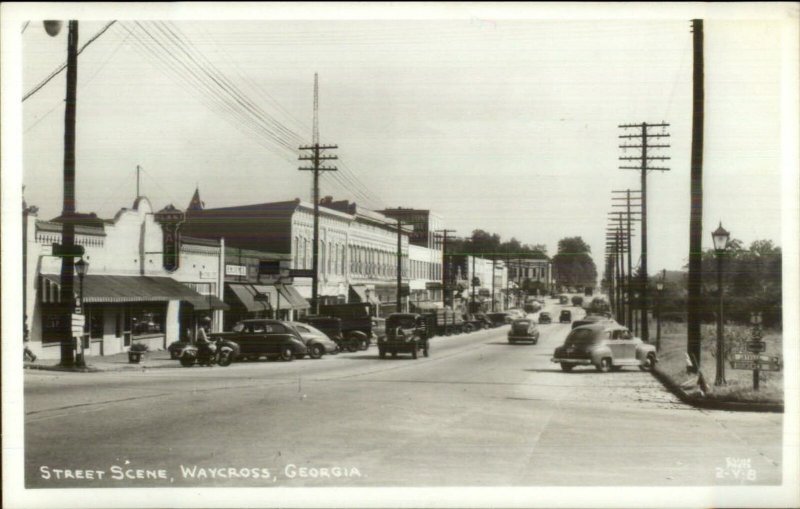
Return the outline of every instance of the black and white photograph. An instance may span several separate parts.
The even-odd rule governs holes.
[[[2,3],[2,447],[4,508],[268,507],[799,507],[800,480],[800,326],[800,5],[795,2],[735,3],[249,3],[133,3]]]

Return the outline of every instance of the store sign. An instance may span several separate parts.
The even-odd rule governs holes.
[[[247,277],[247,267],[244,265],[238,265],[226,264],[225,269],[225,276],[238,276]]]
[[[185,214],[170,204],[160,211],[154,213],[155,221],[161,225],[163,234],[162,260],[164,269],[171,272],[175,270],[179,267],[180,257],[180,237],[179,228],[185,218]]]

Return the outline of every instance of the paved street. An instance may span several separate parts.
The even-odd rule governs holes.
[[[364,352],[289,362],[237,363],[230,367],[163,369],[146,372],[92,373],[27,372],[25,376],[26,482],[29,487],[249,486],[379,486],[618,485],[681,486],[754,484],[778,484],[781,480],[782,415],[701,411],[681,404],[649,374],[630,367],[607,375],[585,368],[564,374],[550,360],[554,347],[562,342],[569,328],[567,324],[542,325],[539,345],[508,345],[505,336],[509,327],[433,339],[431,357],[414,361],[408,356],[379,360],[375,346]],[[556,312],[561,307],[552,303],[547,309]]]

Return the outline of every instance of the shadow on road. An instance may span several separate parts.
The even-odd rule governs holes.
[[[400,354],[396,357],[393,357],[388,353],[385,358],[380,358],[380,356],[376,354],[377,355],[361,356],[343,356],[339,358],[350,360],[380,360],[384,361],[397,360],[402,360],[406,359],[409,360],[413,360],[410,354],[405,354],[407,355]],[[419,358],[424,358],[421,354]]]
[[[564,372],[558,366],[550,369],[525,369],[526,372],[549,373],[560,373],[566,376],[577,375],[589,375],[606,376],[610,374],[632,374],[640,372],[640,370],[624,369],[605,373],[597,371],[594,367],[577,367],[569,372]]]

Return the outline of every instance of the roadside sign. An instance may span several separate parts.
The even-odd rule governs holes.
[[[780,371],[782,367],[781,358],[778,356],[774,356],[751,354],[734,354],[734,358],[730,362],[732,369],[754,370],[765,371]]]
[[[772,362],[779,362],[780,357],[754,353],[738,352],[740,353],[734,353],[731,360],[740,361],[749,361]]]
[[[747,349],[749,352],[760,353],[766,351],[766,343],[762,341],[748,341],[746,344]]]

